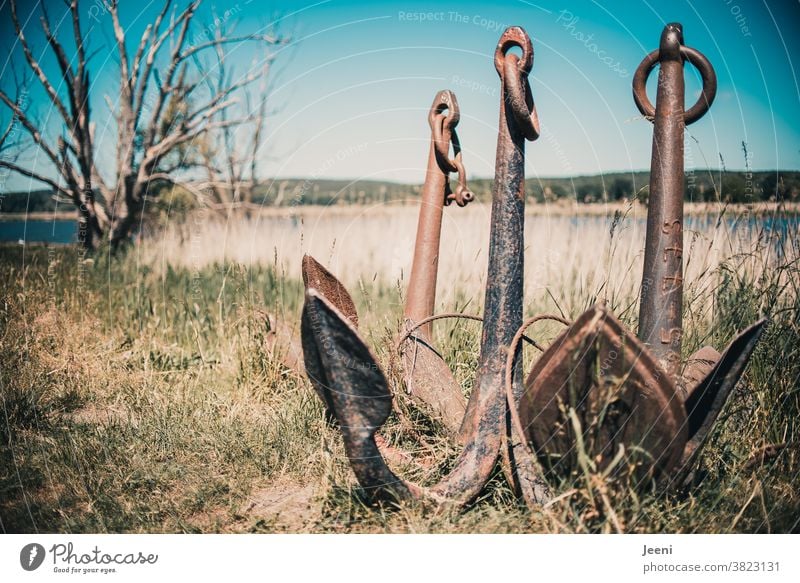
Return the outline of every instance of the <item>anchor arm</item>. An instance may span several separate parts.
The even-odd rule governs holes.
[[[375,433],[386,421],[391,411],[391,396],[386,379],[376,360],[352,324],[320,291],[310,287],[306,292],[301,325],[304,355],[308,375],[323,400],[328,403],[340,426],[348,458],[358,481],[371,499],[427,499],[442,503],[462,505],[474,499],[483,487],[496,463],[500,440],[500,422],[505,401],[500,390],[476,392],[474,398],[479,399],[465,421],[467,439],[453,469],[440,483],[428,488],[403,480],[390,469],[375,441]]]

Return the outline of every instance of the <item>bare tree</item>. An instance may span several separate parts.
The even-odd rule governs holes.
[[[62,123],[61,134],[54,138],[16,99],[0,87],[0,100],[10,111],[48,161],[49,172],[5,156],[0,159],[0,166],[50,186],[56,194],[71,201],[79,213],[79,240],[89,250],[106,237],[114,249],[129,238],[148,200],[160,182],[174,182],[176,174],[193,166],[210,166],[191,154],[188,149],[220,132],[227,137],[232,129],[252,122],[253,156],[261,140],[263,107],[252,110],[241,102],[249,86],[266,77],[271,59],[267,58],[238,78],[226,71],[225,47],[250,40],[261,44],[268,52],[284,40],[272,34],[231,35],[215,25],[213,35],[208,34],[209,27],[192,37],[193,26],[201,0],[196,0],[179,10],[166,0],[154,21],[148,25],[141,37],[133,44],[120,20],[117,0],[103,4],[111,23],[119,69],[118,99],[105,98],[116,123],[116,161],[113,179],[107,181],[98,167],[90,102],[91,89],[89,63],[77,0],[66,0],[71,18],[74,52],[69,56],[41,1],[40,25],[60,72],[60,80],[51,79],[37,60],[24,32],[15,0],[10,1],[11,16],[25,64],[40,83]],[[229,185],[244,181],[243,165],[231,156],[228,171]],[[216,82],[210,83],[206,53],[217,56]],[[102,198],[95,201],[95,188]]]
[[[9,64],[10,77],[13,81],[14,88],[13,101],[15,107],[11,110],[6,109],[10,114],[8,121],[0,121],[0,127],[4,128],[0,137],[0,191],[4,190],[5,182],[11,171],[9,167],[14,167],[21,154],[22,148],[21,132],[19,127],[20,121],[17,111],[26,111],[28,99],[27,85],[28,81],[24,76],[20,76],[12,60]],[[7,93],[6,97],[10,99]]]
[[[199,153],[206,175],[206,181],[195,184],[196,188],[207,194],[204,203],[210,208],[227,213],[239,210],[248,216],[255,207],[253,197],[260,184],[258,169],[258,154],[263,141],[264,125],[270,113],[267,109],[268,73],[274,55],[265,51],[260,60],[260,76],[258,84],[251,87],[257,89],[254,96],[251,91],[244,91],[245,110],[252,121],[244,135],[240,135],[242,127],[226,126],[207,134],[205,142]],[[219,43],[216,48],[216,85],[209,90],[217,92],[231,83],[228,70],[229,57],[224,44]],[[219,26],[214,32],[218,39],[223,37],[225,31]],[[219,119],[226,122],[228,111],[224,110],[219,113]]]

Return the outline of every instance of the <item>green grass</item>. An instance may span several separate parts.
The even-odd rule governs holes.
[[[715,281],[713,321],[691,317],[692,299],[687,300],[687,352],[709,341],[720,349],[745,325],[766,314],[772,320],[703,457],[704,481],[689,494],[635,493],[619,483],[588,472],[556,486],[557,501],[536,513],[515,501],[498,470],[475,504],[462,511],[434,510],[416,505],[367,507],[348,465],[338,431],[325,423],[322,407],[306,379],[289,371],[265,351],[264,311],[282,314],[289,322],[298,322],[303,284],[285,278],[269,266],[213,265],[196,270],[138,265],[135,252],[112,261],[102,254],[86,262],[71,248],[21,248],[0,247],[0,406],[0,528],[7,532],[610,532],[783,532],[797,530],[800,517],[800,386],[800,267],[791,259],[757,269],[739,269],[736,256],[721,265]],[[403,475],[428,483],[435,481],[457,452],[438,425],[400,395],[384,435],[431,464],[409,464]],[[366,338],[387,370],[390,342],[400,322],[402,297],[398,287],[365,281],[354,293]],[[437,326],[437,341],[467,392],[477,359],[480,324],[464,322]],[[761,465],[747,463],[761,446],[773,443],[791,444]],[[795,245],[799,245],[795,228],[784,245]],[[460,297],[451,308],[461,308],[469,298]]]

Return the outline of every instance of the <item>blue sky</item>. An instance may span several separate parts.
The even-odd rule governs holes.
[[[721,154],[728,169],[744,168],[743,141],[747,143],[753,169],[800,169],[800,91],[794,59],[800,54],[800,5],[797,1],[759,2],[740,0],[670,1],[578,1],[567,4],[547,1],[468,2],[362,2],[335,0],[312,2],[270,2],[241,0],[206,2],[200,14],[207,20],[228,10],[240,33],[274,24],[293,41],[278,54],[268,96],[275,113],[269,120],[260,166],[265,177],[367,178],[419,182],[423,179],[428,145],[427,109],[438,89],[453,89],[461,106],[459,133],[469,176],[492,176],[500,92],[492,57],[499,36],[506,25],[522,25],[532,37],[535,51],[531,83],[544,135],[528,148],[527,173],[531,176],[559,176],[645,169],[649,166],[652,126],[640,117],[631,97],[632,74],[646,53],[656,48],[665,22],[682,22],[686,44],[702,51],[716,68],[719,82],[718,98],[705,118],[688,127],[687,168],[719,167]],[[99,51],[92,62],[97,88],[112,90],[116,72],[108,34],[99,32],[110,23],[99,13],[90,44]],[[136,39],[162,2],[123,1],[122,16]],[[113,145],[113,132],[101,94],[95,97],[94,114],[104,140]],[[235,49],[238,74],[245,73],[254,56],[252,46]],[[697,98],[700,85],[696,72],[687,64],[687,106]],[[45,47],[32,21],[29,35],[40,50]],[[2,6],[4,38],[9,39],[8,10]],[[27,180],[8,180],[8,190],[27,186]],[[83,11],[100,13],[93,2],[84,1]],[[104,147],[106,165],[113,161],[113,149]],[[50,10],[53,21],[62,5],[56,2]],[[30,97],[47,107],[39,92]],[[654,74],[649,95],[654,99]]]

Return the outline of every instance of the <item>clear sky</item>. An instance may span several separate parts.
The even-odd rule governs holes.
[[[743,141],[747,143],[752,169],[800,169],[800,89],[795,61],[800,55],[800,4],[795,0],[768,2],[737,0],[666,1],[616,0],[562,2],[513,0],[502,2],[362,2],[338,0],[311,2],[263,2],[259,0],[205,1],[202,15],[223,14],[227,8],[240,33],[273,23],[293,41],[278,54],[268,98],[275,112],[268,122],[267,144],[262,152],[261,166],[264,177],[370,178],[420,183],[423,178],[429,132],[425,115],[437,90],[448,88],[455,91],[462,110],[459,132],[469,175],[492,176],[500,92],[492,58],[498,38],[507,25],[521,25],[532,36],[535,54],[531,83],[544,135],[528,148],[527,171],[530,176],[559,176],[645,169],[649,166],[652,126],[640,117],[631,97],[631,77],[642,58],[657,46],[660,33],[666,22],[682,22],[686,44],[703,52],[715,67],[719,82],[718,96],[708,115],[689,127],[687,167],[718,167],[721,154],[728,169],[744,168]],[[117,72],[106,17],[98,8],[102,0],[84,1],[82,9],[97,16],[91,38],[96,85],[105,90],[112,87]],[[122,0],[122,16],[135,39],[160,6],[160,0]],[[113,129],[101,94],[93,102],[101,140],[113,139]],[[699,76],[687,63],[687,106],[699,96]],[[254,54],[251,47],[236,48],[238,74],[245,74]],[[31,37],[40,50],[45,47],[33,21],[29,23]],[[2,6],[3,37],[10,40],[7,6]],[[27,180],[8,180],[8,189],[27,187]],[[50,10],[53,21],[64,5],[56,1]],[[113,161],[113,148],[103,148],[106,165]],[[655,95],[653,74],[650,95]]]

